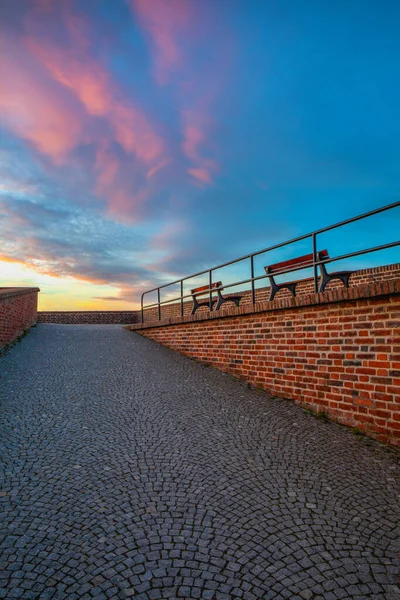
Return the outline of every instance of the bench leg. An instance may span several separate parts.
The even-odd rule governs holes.
[[[285,288],[289,290],[293,296],[294,298],[296,295],[296,290],[297,282],[288,284],[283,284],[280,286],[282,290],[283,289]]]
[[[201,302],[199,303],[196,298],[193,298],[193,305],[191,313],[191,315],[195,314],[198,308],[203,307],[203,306],[208,308],[210,311],[210,305],[209,301]],[[212,303],[216,302],[215,301],[213,298]]]
[[[209,302],[201,302],[199,303],[196,298],[193,298],[193,305],[191,313],[191,315],[195,314],[198,308],[205,306],[209,308]]]
[[[193,305],[191,313],[191,315],[194,315],[196,311],[200,306],[195,297],[193,299]]]
[[[271,287],[269,299],[269,302],[273,300],[277,292],[282,289],[288,289],[295,298],[296,294],[296,288],[297,282],[290,283],[286,284],[276,284],[272,276],[269,276],[270,281],[271,283]]]
[[[234,297],[227,299],[233,301],[236,305],[238,308],[240,303],[241,297],[241,296],[239,297]]]
[[[345,274],[340,275],[342,276],[340,277],[345,287],[348,288],[349,286],[349,281],[350,275],[353,273],[349,272]]]
[[[321,282],[319,290],[320,293],[324,292],[326,286],[329,282],[330,281],[330,277],[325,268],[321,269],[321,273],[322,277],[321,278]],[[323,267],[323,265],[320,265],[320,267]]]
[[[275,295],[279,290],[279,288],[275,282],[273,276],[269,276],[270,284],[270,293],[268,301],[272,301],[274,299]]]
[[[217,290],[218,296],[218,301],[215,310],[218,311],[223,303],[224,303],[224,299],[221,294],[219,290]]]
[[[224,298],[221,293],[220,290],[217,290],[218,297],[218,301],[215,309],[216,311],[220,309],[220,308],[225,302],[232,301],[238,306],[242,297],[243,296],[233,296],[229,298]]]
[[[352,273],[353,272],[345,272],[328,274],[325,269],[322,272],[322,279],[319,291],[320,293],[324,292],[327,284],[332,280],[336,279],[340,279],[345,287],[348,288],[349,286],[349,279]]]

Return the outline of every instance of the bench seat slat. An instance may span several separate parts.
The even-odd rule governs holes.
[[[197,288],[191,290],[191,294],[197,294],[204,293],[210,291],[210,286],[208,283],[207,285],[201,286]],[[211,285],[211,289],[214,290],[222,286],[222,282],[216,282]]]
[[[307,267],[312,266],[313,262],[313,253],[301,256],[290,260],[284,261],[265,267],[267,274],[275,274],[284,273],[291,270],[295,267],[299,268],[298,269]],[[323,250],[318,253],[320,259],[329,258],[328,250]]]

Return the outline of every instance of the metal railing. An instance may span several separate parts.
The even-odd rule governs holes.
[[[209,301],[210,310],[212,310],[213,300],[213,293],[218,289],[225,289],[251,283],[251,303],[255,304],[256,293],[255,282],[267,278],[267,274],[255,276],[254,259],[258,255],[275,250],[306,239],[311,239],[313,260],[311,266],[313,270],[314,290],[318,293],[318,273],[317,269],[320,264],[325,264],[395,247],[400,245],[400,240],[381,245],[336,256],[318,260],[317,236],[321,234],[390,210],[400,207],[400,201],[393,203],[315,231],[263,249],[253,253],[196,273],[144,292],[141,297],[141,319],[144,324],[144,311],[157,306],[158,320],[161,320],[161,306],[168,304],[180,302],[180,315],[184,316],[184,299],[193,299],[192,294],[184,294],[184,282],[208,273],[208,285]],[[219,269],[244,261],[249,259],[250,277],[216,288],[212,288],[213,280],[213,273]],[[180,295],[161,301],[160,290],[180,283]],[[157,291],[157,302],[144,306],[143,302],[144,296]],[[291,269],[286,269],[284,274],[304,269],[304,267],[295,266]]]

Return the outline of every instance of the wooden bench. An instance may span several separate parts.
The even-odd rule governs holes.
[[[215,310],[219,310],[222,304],[229,301],[234,301],[237,307],[243,295],[237,296],[232,296],[224,298],[221,293],[221,289],[223,289],[222,282],[218,282],[211,284],[211,289],[209,285],[205,285],[191,290],[191,292],[193,299],[193,307],[191,312],[192,316],[196,311],[200,307],[204,306],[208,307],[211,312],[212,306],[217,300],[212,298],[202,302],[198,302],[197,297],[210,293],[210,289],[217,292],[218,299],[217,304]]]
[[[294,297],[296,294],[296,286],[302,280],[277,284],[274,279],[274,276],[283,274],[289,271],[302,269],[313,266],[313,253],[265,267],[265,271],[270,281],[271,287],[269,301],[273,300],[277,292],[282,289],[288,289]],[[332,273],[328,273],[324,264],[319,264],[321,275],[321,282],[319,292],[323,292],[327,284],[334,279],[340,279],[343,283],[345,287],[349,287],[349,278],[352,273],[351,271],[340,271]],[[317,252],[317,260],[323,260],[329,258],[329,254],[327,249]]]

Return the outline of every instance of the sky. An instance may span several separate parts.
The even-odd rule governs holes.
[[[116,310],[137,308],[143,291],[399,200],[400,128],[400,2],[386,0],[176,0],[3,0],[0,4],[0,286],[40,286],[40,310]],[[395,240],[399,229],[399,209],[329,235],[319,242],[332,256]],[[399,261],[398,253],[359,256],[356,267]],[[291,259],[290,252],[311,251],[304,246],[283,250],[280,255]]]

